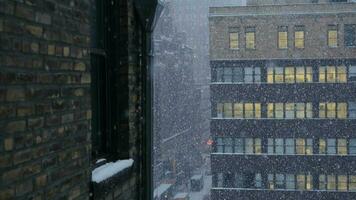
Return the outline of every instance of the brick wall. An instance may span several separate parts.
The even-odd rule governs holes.
[[[90,174],[90,121],[91,117],[90,94],[90,84],[91,80],[88,48],[90,41],[90,12],[91,0],[64,1],[46,0],[20,0],[16,1],[0,0],[0,7],[0,199],[49,199],[64,198],[62,199],[88,198],[89,190],[88,186]]]

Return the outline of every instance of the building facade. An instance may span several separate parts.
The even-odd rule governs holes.
[[[209,12],[210,32],[211,100],[212,107],[211,134],[214,139],[213,151],[211,155],[213,182],[211,196],[213,200],[222,199],[356,199],[356,136],[355,132],[356,124],[356,78],[356,39],[356,4],[349,1],[280,1],[247,1],[247,7],[212,7]]]

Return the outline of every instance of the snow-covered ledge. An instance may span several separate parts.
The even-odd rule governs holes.
[[[109,179],[119,173],[126,170],[126,169],[131,168],[134,162],[134,160],[132,159],[129,159],[125,160],[119,160],[115,162],[110,162],[96,168],[92,171],[92,182],[96,183],[100,183],[104,181]]]

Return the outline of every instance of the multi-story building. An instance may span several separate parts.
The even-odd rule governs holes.
[[[250,0],[245,7],[211,7],[209,12],[210,30],[210,62],[212,78],[211,89],[212,116],[211,125],[211,134],[214,139],[213,151],[211,157],[213,178],[212,199],[356,199],[356,38],[356,4],[349,1],[281,0]]]

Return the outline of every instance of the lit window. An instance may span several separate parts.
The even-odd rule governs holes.
[[[305,68],[306,70],[306,82],[312,82],[313,80],[312,71],[312,67],[307,67]]]
[[[303,103],[296,103],[296,112],[297,110],[296,117],[299,118],[305,118],[305,109],[304,111],[305,107],[305,104]]]
[[[278,32],[278,48],[280,49],[284,49],[288,48],[288,34],[287,27],[280,27],[280,30]]]
[[[253,28],[247,28],[246,31],[246,48],[249,49],[255,49],[255,29]]]
[[[284,110],[284,108],[283,103],[275,103],[275,118],[283,118]]]
[[[337,143],[338,152],[338,155],[347,155],[347,143],[346,139],[338,139],[337,141],[338,145]]]
[[[306,155],[312,155],[313,153],[313,144],[312,139],[307,139],[306,142]]]
[[[273,83],[274,81],[274,68],[272,67],[268,67],[267,70],[267,82],[269,83]],[[356,76],[356,66],[355,68],[355,78]]]
[[[300,138],[296,139],[296,153],[299,154],[304,155],[305,153],[305,140]]]
[[[239,36],[238,32],[231,32],[229,33],[230,43],[230,49],[238,49],[239,47]]]
[[[326,67],[321,66],[320,68],[319,66],[319,82],[324,83],[326,82]]]
[[[254,107],[253,103],[245,103],[244,106],[245,114],[245,118],[254,118]]]
[[[226,118],[232,118],[233,114],[232,103],[224,103],[224,110],[223,114],[224,113],[223,117]]]
[[[262,148],[261,147],[262,143],[260,138],[255,138],[254,143],[254,150],[255,154],[261,154],[262,152]]]
[[[338,37],[337,26],[333,25],[331,25],[327,28],[329,29],[328,32],[328,46],[331,47],[337,47],[338,45]]]
[[[261,118],[261,105],[262,104],[258,103],[253,104],[255,105],[255,118]]]
[[[297,175],[297,189],[300,190],[305,190],[305,175]]]
[[[295,35],[294,33],[295,39],[295,48],[304,48],[304,30],[300,30],[304,28],[303,26],[298,26],[297,28],[296,26]]]
[[[243,118],[243,104],[241,103],[235,103],[234,106],[234,118]]]
[[[306,189],[308,190],[312,190],[313,188],[313,183],[312,176],[311,175],[307,175],[306,178]]]
[[[286,103],[285,105],[286,113],[286,117],[287,119],[291,119],[295,118],[295,104],[293,103]],[[303,115],[304,113],[304,104],[302,104],[303,106]],[[303,117],[304,119],[304,116]]]
[[[285,82],[288,83],[294,83],[295,81],[295,74],[294,67],[285,67]]]
[[[328,66],[327,69],[327,82],[336,82],[336,70],[334,66]]]
[[[326,103],[319,103],[319,118],[326,118]]]
[[[337,82],[342,83],[348,82],[347,81],[347,71],[346,66],[338,66],[337,69]]]
[[[351,175],[349,178],[349,190],[352,191],[356,191],[356,176],[355,175]]]
[[[305,70],[304,72],[305,68],[303,67],[296,67],[296,81],[297,83],[301,83],[305,82]]]
[[[336,176],[334,175],[327,175],[327,190],[336,190]]]
[[[336,103],[327,103],[327,118],[335,118],[336,116]]]
[[[326,154],[326,143],[325,139],[319,139],[319,154]]]
[[[306,118],[312,118],[313,117],[312,104],[310,103],[306,103]]]
[[[274,70],[275,70],[274,73],[274,82],[277,83],[282,83],[284,82],[284,78],[283,69],[282,67],[275,67]]]
[[[338,178],[338,184],[337,184],[339,192],[340,191],[346,191],[347,189],[347,176],[343,175],[339,175]]]
[[[272,103],[268,103],[267,106],[267,117],[270,118],[274,118],[274,104]]]
[[[347,104],[345,103],[338,103],[337,106],[337,117],[339,118],[343,118],[343,119],[347,118]]]

